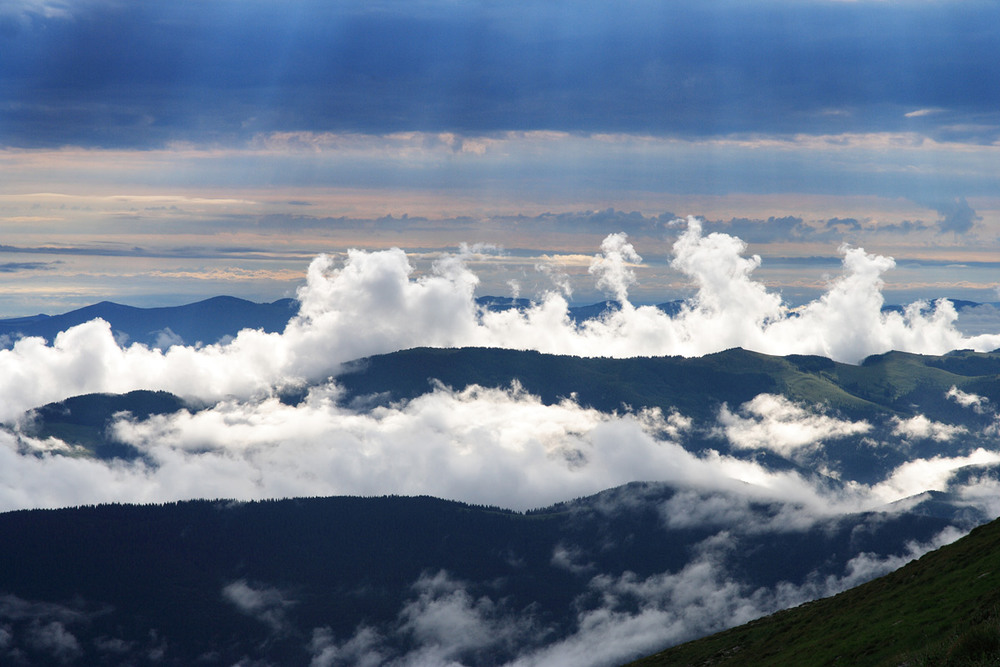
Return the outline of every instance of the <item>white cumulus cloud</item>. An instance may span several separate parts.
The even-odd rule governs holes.
[[[854,422],[835,418],[819,412],[809,410],[780,395],[760,394],[740,407],[740,414],[733,413],[725,405],[720,409],[719,420],[724,435],[734,447],[742,449],[768,449],[784,455],[791,454],[794,450],[828,440],[866,433],[871,430],[871,425],[865,421]]]
[[[967,432],[966,427],[935,422],[922,415],[916,415],[908,419],[893,418],[894,425],[892,434],[909,439],[928,439],[940,442],[946,442],[951,440],[956,436]]]
[[[135,389],[163,389],[183,396],[213,401],[231,396],[245,398],[263,395],[288,384],[323,382],[350,359],[419,346],[493,346],[584,356],[701,355],[737,346],[772,354],[819,354],[850,363],[890,349],[939,354],[956,348],[993,349],[1000,346],[1000,334],[962,335],[955,327],[956,311],[946,300],[931,309],[916,303],[903,313],[882,312],[881,275],[893,266],[892,260],[854,248],[844,249],[844,274],[832,281],[826,295],[791,313],[779,297],[751,278],[760,258],[743,258],[745,244],[736,237],[718,233],[703,235],[700,221],[691,217],[675,245],[672,266],[685,273],[698,292],[673,318],[653,307],[631,305],[626,299],[639,255],[621,233],[609,236],[591,267],[599,283],[624,304],[620,310],[578,325],[571,320],[564,295],[552,291],[525,311],[484,312],[473,299],[478,280],[459,255],[441,258],[427,275],[416,276],[405,252],[395,249],[374,252],[350,251],[342,265],[326,255],[313,260],[299,294],[300,312],[280,334],[245,330],[226,343],[197,347],[175,345],[164,351],[139,345],[119,346],[105,322],[97,320],[66,330],[50,345],[37,338],[22,339],[0,355],[0,420],[10,421],[29,408],[86,392],[123,392]]]
[[[968,408],[979,414],[985,413],[988,407],[989,401],[987,398],[973,393],[968,393],[958,389],[956,386],[952,386],[946,394],[946,397],[954,401],[959,405]]]

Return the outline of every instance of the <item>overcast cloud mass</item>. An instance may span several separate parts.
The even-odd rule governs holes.
[[[5,2],[2,21],[7,57],[2,83],[13,102],[3,110],[9,145],[160,146],[169,140],[204,141],[283,131],[388,133],[411,131],[482,133],[534,129],[695,136],[753,132],[769,134],[924,131],[932,138],[989,143],[996,139],[997,35],[989,29],[997,8],[990,2],[909,2],[902,6],[871,2],[660,3],[641,1],[627,4],[513,3],[301,2],[293,8],[263,0],[128,5],[105,0]],[[962,55],[943,59],[959,35]]]
[[[547,256],[569,263],[618,230],[645,236],[638,303],[655,303],[683,295],[684,282],[658,259],[665,256],[677,236],[661,224],[677,216],[700,215],[709,229],[741,237],[769,261],[763,279],[797,303],[815,298],[842,242],[896,258],[900,268],[886,287],[893,303],[945,296],[996,301],[998,233],[998,67],[997,4],[986,0],[902,3],[809,1],[626,3],[513,2],[297,2],[293,8],[272,0],[124,3],[113,0],[7,0],[0,9],[0,231],[0,315],[50,314],[109,298],[137,305],[171,305],[225,293],[265,302],[295,294],[305,261],[321,252],[398,247],[420,257],[482,242],[511,250],[504,268],[481,274],[481,294],[506,294],[512,280],[534,297],[533,266]],[[590,289],[574,294],[582,303],[600,296]]]

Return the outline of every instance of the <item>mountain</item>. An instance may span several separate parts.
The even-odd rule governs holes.
[[[714,414],[721,403],[742,403],[763,392],[779,393],[795,401],[824,404],[853,417],[866,417],[878,412],[909,415],[918,410],[936,418],[974,418],[946,394],[953,386],[1000,404],[1000,352],[984,353],[957,351],[941,356],[894,352],[869,357],[860,365],[838,363],[822,357],[798,355],[779,357],[736,348],[700,357],[583,358],[495,348],[418,348],[362,359],[349,365],[337,378],[349,398],[380,396],[386,401],[411,399],[429,390],[433,379],[459,390],[474,384],[489,387],[508,387],[515,381],[548,404],[573,395],[584,405],[610,412],[626,406],[676,408],[685,414],[704,416]]]
[[[777,357],[739,349],[694,358],[672,357],[618,359],[573,357],[493,348],[419,348],[366,358],[348,364],[336,378],[342,405],[361,410],[413,400],[441,385],[460,391],[472,386],[508,389],[515,385],[550,405],[572,397],[578,404],[608,413],[655,408],[669,415],[673,410],[694,420],[683,444],[692,452],[711,448],[737,456],[769,456],[773,466],[811,469],[820,463],[839,470],[848,479],[869,482],[911,458],[965,454],[992,441],[990,427],[995,417],[990,410],[973,410],[955,400],[953,390],[966,392],[985,405],[1000,405],[1000,354],[959,351],[940,356],[893,352],[869,357],[859,366],[838,363],[825,358],[796,355]],[[792,458],[733,448],[719,432],[720,410],[736,410],[762,394],[780,396],[798,405],[817,406],[830,415],[868,425],[857,433],[827,440],[822,450],[798,450]],[[25,428],[32,437],[57,437],[93,450],[100,457],[114,451],[125,453],[106,433],[113,415],[127,411],[138,417],[205,408],[162,393],[134,392],[118,398],[104,395],[83,396],[37,408]],[[905,448],[874,448],[867,443],[873,438],[897,439],[901,422],[913,419],[951,426],[955,437],[945,441],[931,437],[910,439]],[[283,395],[285,402],[294,403],[306,397],[308,386]]]
[[[413,398],[431,390],[431,379],[460,390],[472,385],[488,387],[509,387],[515,380],[526,390],[550,404],[575,394],[582,404],[606,411],[621,409],[623,405],[675,407],[684,412],[704,413],[713,403],[745,401],[764,391],[777,391],[786,365],[775,358],[742,351],[696,358],[669,357],[620,359],[574,357],[495,348],[417,348],[360,360],[350,365],[338,377],[338,383],[347,391],[345,399],[359,399],[366,396],[377,396],[388,402]],[[704,398],[707,393],[713,397],[707,404]]]
[[[951,667],[1000,664],[1000,520],[977,528],[960,540],[928,554],[894,572],[830,598],[814,601],[712,636],[684,644],[629,664],[640,667],[755,665],[759,666],[888,665]]]
[[[568,307],[568,313],[571,320],[578,324],[586,320],[600,317],[608,313],[616,312],[621,308],[621,304],[616,301],[607,300],[597,303],[572,306]],[[476,298],[476,304],[491,311],[501,311],[513,309],[524,310],[532,305],[533,301],[523,298],[484,296]],[[672,316],[678,314],[685,302],[684,300],[673,300],[655,305],[655,307],[667,314]]]
[[[684,446],[693,452],[710,448],[738,456],[767,456],[758,448],[751,452],[733,447],[720,433],[719,417],[724,409],[744,420],[766,420],[767,416],[732,413],[762,394],[781,396],[797,405],[816,406],[825,414],[867,425],[856,434],[827,439],[821,449],[797,449],[792,459],[780,464],[772,455],[770,463],[807,469],[834,468],[846,479],[870,483],[912,458],[966,454],[981,446],[992,447],[993,411],[972,409],[956,401],[953,389],[978,398],[982,405],[1000,405],[1000,353],[955,352],[940,356],[893,352],[870,357],[860,365],[841,364],[822,357],[795,355],[779,357],[738,349],[693,358],[671,357],[618,359],[566,357],[527,351],[478,348],[448,349],[419,348],[364,359],[350,365],[336,380],[344,390],[343,403],[354,405],[387,404],[412,399],[431,390],[436,381],[459,391],[473,385],[508,388],[515,384],[550,405],[572,396],[579,404],[606,412],[659,408],[665,415],[675,411],[695,421]],[[900,429],[913,420],[919,424],[951,424],[955,438],[913,437],[901,448],[872,448],[872,440],[900,441]]]
[[[125,343],[137,342],[153,347],[164,347],[182,342],[189,345],[197,343],[211,344],[236,334],[244,328],[259,329],[269,332],[283,331],[289,319],[298,311],[298,302],[292,299],[283,299],[270,303],[257,303],[233,297],[219,296],[187,305],[155,308],[139,308],[106,301],[62,314],[51,316],[38,316],[0,320],[0,336],[7,336],[10,341],[22,336],[39,336],[51,343],[58,333],[76,325],[98,318],[106,320],[119,339]]]
[[[425,497],[313,498],[261,502],[193,501],[162,505],[114,505],[0,513],[0,661],[4,664],[307,664],[325,650],[340,650],[341,664],[378,664],[438,647],[440,658],[468,665],[496,665],[562,643],[570,647],[596,619],[650,604],[643,589],[690,576],[710,599],[733,597],[729,604],[768,606],[759,589],[781,583],[815,593],[815,582],[839,575],[854,552],[897,553],[911,540],[928,540],[949,522],[931,514],[874,512],[824,519],[805,530],[747,530],[735,522],[728,528],[734,545],[691,569],[691,554],[718,532],[718,526],[667,526],[660,507],[684,492],[663,484],[636,484],[524,514]],[[781,509],[761,502],[747,514],[764,524]],[[725,580],[704,579],[704,568],[714,568]]]
[[[139,390],[123,394],[88,394],[45,405],[33,410],[29,421],[21,426],[24,431],[33,437],[42,439],[55,438],[82,449],[92,456],[103,459],[120,458],[130,460],[138,457],[140,453],[133,447],[117,440],[108,433],[109,426],[115,416],[127,413],[137,419],[147,419],[154,415],[170,414],[193,406],[174,395],[164,391]]]

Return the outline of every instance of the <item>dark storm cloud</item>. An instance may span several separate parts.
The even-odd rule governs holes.
[[[540,230],[553,229],[570,232],[613,233],[621,230],[632,236],[641,237],[660,236],[673,233],[668,230],[669,223],[678,217],[670,212],[652,216],[648,216],[636,211],[625,212],[610,208],[600,210],[553,213],[544,213],[537,216],[495,217],[496,221],[518,226],[527,230]]]
[[[825,229],[841,231],[860,231],[862,227],[860,222],[854,218],[835,218],[837,217],[828,219],[825,223]]]
[[[802,218],[795,216],[786,216],[778,217],[772,216],[766,219],[733,218],[727,222],[706,222],[705,231],[717,231],[737,236],[749,243],[767,243],[808,239],[815,240],[829,236],[823,232],[819,231],[805,223]]]
[[[958,198],[952,201],[938,203],[932,206],[942,217],[937,223],[941,233],[951,232],[963,234],[971,230],[975,222],[982,219],[964,198]]]
[[[936,211],[940,217],[937,221],[931,222],[905,220],[899,223],[878,225],[878,231],[883,232],[905,234],[929,230],[936,228],[939,234],[949,233],[960,234],[965,234],[971,230],[977,221],[981,221],[982,217],[972,208],[964,197],[957,197],[953,199],[928,201],[915,197],[914,201]]]
[[[480,132],[514,129],[551,129],[697,135],[739,132],[842,132],[916,129],[932,135],[946,131],[988,142],[1000,93],[1000,33],[992,29],[1000,15],[996,3],[762,3],[606,3],[582,7],[576,3],[402,3],[245,2],[181,3],[158,0],[143,3],[65,2],[58,12],[27,11],[8,17],[0,34],[5,59],[0,81],[0,123],[10,145],[156,145],[172,139],[228,139],[279,130],[390,132],[400,130]],[[971,136],[959,128],[979,127]]]
[[[919,220],[915,221],[908,220],[904,220],[900,223],[886,224],[879,225],[878,231],[885,233],[891,233],[904,235],[916,232],[925,231],[931,228],[927,223]]]
[[[0,264],[0,273],[12,273],[32,271],[52,270],[57,262],[4,262]]]

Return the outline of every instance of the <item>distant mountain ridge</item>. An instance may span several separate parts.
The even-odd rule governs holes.
[[[107,321],[120,341],[126,344],[137,342],[152,347],[164,347],[181,342],[190,345],[197,343],[211,344],[238,333],[243,328],[260,329],[269,332],[281,332],[298,310],[298,301],[288,298],[268,303],[259,303],[228,296],[218,296],[186,305],[154,308],[139,308],[106,301],[58,315],[48,316],[44,315],[0,320],[0,336],[6,335],[11,341],[16,337],[39,336],[51,343],[59,332],[97,318]]]
[[[152,347],[164,348],[174,344],[212,344],[236,335],[242,329],[261,329],[267,332],[281,332],[298,311],[298,300],[287,298],[268,303],[260,303],[229,296],[218,296],[181,306],[142,308],[105,301],[57,315],[40,314],[31,316],[0,319],[0,344],[5,338],[7,347],[20,337],[38,336],[51,343],[59,332],[97,318],[106,320],[122,344],[140,343]],[[569,307],[568,313],[571,320],[578,323],[618,310],[621,306],[616,300]],[[489,310],[499,311],[515,309],[524,310],[532,305],[532,300],[521,298],[483,296],[476,299],[478,305]],[[671,316],[679,314],[685,300],[673,300],[657,304],[656,308]],[[952,299],[957,310],[964,310],[983,305],[1000,306]],[[882,310],[901,312],[902,306],[887,305]]]
[[[105,301],[57,315],[41,314],[0,320],[0,337],[6,336],[10,344],[19,337],[38,336],[51,343],[59,332],[97,318],[107,321],[120,342],[127,344],[137,342],[152,347],[167,347],[173,344],[211,344],[235,335],[242,329],[261,329],[267,332],[281,332],[298,312],[298,300],[287,298],[268,303],[260,303],[229,296],[217,296],[190,304],[166,307],[141,308]],[[618,302],[606,301],[593,304],[571,307],[568,314],[573,321],[580,322],[620,308]],[[476,299],[477,304],[486,309],[498,311],[529,308],[532,303],[529,299],[484,296]],[[669,314],[676,314],[683,301],[673,301],[656,306]]]
[[[415,348],[361,359],[347,365],[336,381],[346,390],[346,401],[374,395],[387,402],[414,398],[432,388],[432,379],[459,390],[471,385],[507,388],[514,381],[549,404],[574,394],[581,403],[604,411],[620,410],[625,404],[637,408],[644,406],[679,409],[683,414],[712,415],[721,403],[738,404],[763,392],[780,393],[795,401],[826,404],[853,417],[866,417],[877,411],[911,415],[917,409],[934,418],[977,418],[945,395],[952,385],[1000,404],[1000,352],[982,353],[960,350],[939,356],[900,352],[873,355],[857,365],[836,362],[824,357],[809,355],[774,356],[738,348],[696,357],[585,358],[497,348]]]

